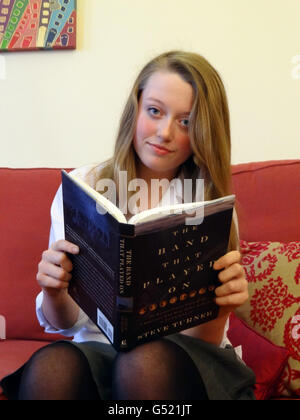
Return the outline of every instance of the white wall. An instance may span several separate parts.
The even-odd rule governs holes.
[[[300,60],[299,27],[300,5],[299,0],[155,0],[149,2],[138,0],[78,0],[78,49],[74,51],[8,53],[0,54],[0,166],[25,167],[73,167],[107,158],[111,155],[120,113],[132,83],[142,65],[155,55],[169,49],[182,49],[195,51],[204,55],[221,73],[227,89],[231,111],[233,152],[233,163],[277,159],[300,158]]]

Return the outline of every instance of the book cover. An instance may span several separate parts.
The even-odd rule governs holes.
[[[216,318],[218,314],[218,307],[213,300],[215,296],[214,290],[218,285],[218,272],[212,268],[214,261],[227,252],[234,200],[234,195],[213,206],[211,201],[204,208],[203,223],[195,225],[186,225],[184,214],[171,214],[152,221],[137,224],[123,223],[107,212],[105,214],[99,203],[69,176],[64,171],[62,175],[65,231],[66,239],[78,245],[80,249],[79,255],[70,255],[73,265],[72,278],[69,289],[69,293],[82,309],[106,336],[117,351],[128,350],[139,344],[197,326]]]

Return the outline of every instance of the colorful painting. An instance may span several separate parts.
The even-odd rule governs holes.
[[[0,51],[9,51],[45,49],[72,49],[76,48],[76,0],[0,0]]]

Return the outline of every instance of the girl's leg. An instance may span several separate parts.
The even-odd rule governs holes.
[[[199,372],[193,361],[187,353],[178,345],[168,340],[159,340],[144,344],[139,346],[129,352],[119,354],[115,362],[113,376],[113,399],[120,400],[188,400],[186,399],[200,400],[207,399],[207,395]]]
[[[92,376],[88,361],[81,351],[71,344],[62,342],[59,342],[40,349],[37,353],[35,353],[27,364],[22,374],[19,391],[19,400],[95,400],[99,398],[96,386]]]

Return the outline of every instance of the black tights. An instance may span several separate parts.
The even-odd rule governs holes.
[[[87,360],[80,350],[73,346],[67,343],[60,342],[43,348],[33,355],[24,370],[21,379],[18,400],[90,400],[99,399],[97,389],[92,377],[91,371]]]
[[[178,345],[168,340],[159,340],[139,346],[127,353],[119,353],[114,363],[112,378],[112,400],[165,400],[208,399],[202,380],[194,363],[185,351]],[[95,400],[100,399],[87,359],[79,349],[67,343],[61,342],[43,348],[33,355],[23,371],[19,391],[19,400]]]

